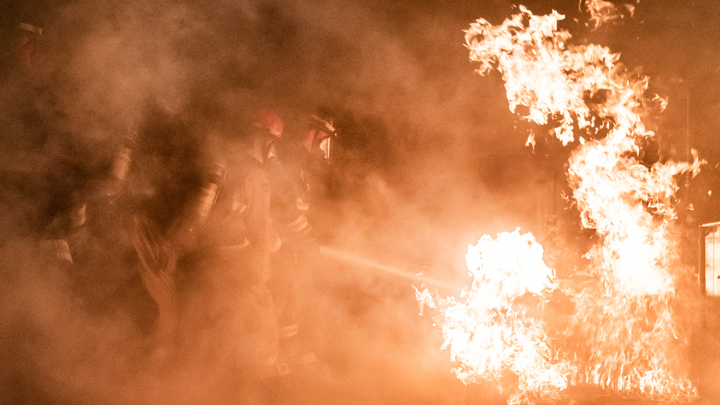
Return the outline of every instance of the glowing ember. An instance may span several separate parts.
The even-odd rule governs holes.
[[[424,305],[440,310],[441,314],[436,320],[442,327],[445,340],[444,348],[450,347],[453,361],[458,364],[457,375],[466,384],[487,381],[496,383],[501,392],[508,392],[516,402],[528,397],[550,397],[567,387],[567,365],[553,360],[544,330],[541,316],[544,305],[554,288],[554,271],[546,266],[542,259],[543,249],[529,232],[521,236],[517,230],[512,233],[500,233],[495,241],[486,235],[475,246],[470,246],[466,259],[473,281],[471,290],[462,294],[460,302],[451,297],[444,299],[439,297],[433,298],[428,290],[416,292],[422,312]]]
[[[552,125],[556,137],[566,145],[577,140],[580,145],[571,156],[567,174],[585,228],[594,229],[600,242],[585,255],[590,264],[563,285],[563,292],[572,298],[574,309],[560,337],[564,358],[572,364],[573,373],[568,377],[569,384],[590,384],[628,394],[642,394],[654,399],[676,400],[698,395],[687,377],[688,367],[684,354],[687,346],[688,328],[679,328],[672,311],[680,295],[677,288],[685,273],[677,263],[675,244],[668,236],[668,225],[675,216],[672,199],[678,188],[673,178],[686,171],[697,175],[701,162],[642,164],[640,145],[655,135],[646,129],[643,120],[658,105],[664,108],[665,100],[646,96],[648,78],[617,65],[619,56],[598,45],[569,46],[570,34],[556,27],[563,16],[555,12],[546,16],[535,16],[521,5],[519,13],[496,27],[481,19],[472,24],[465,37],[471,60],[477,62],[480,75],[497,68],[503,77],[510,109],[515,113],[521,105],[527,119],[542,125]],[[464,304],[451,299],[434,301],[422,294],[418,298],[439,308],[447,346],[452,346],[453,358],[461,364],[457,375],[466,383],[484,376],[499,381],[498,373],[507,369],[519,376],[517,393],[536,391],[541,386],[558,391],[566,386],[560,370],[571,370],[564,362],[551,364],[543,325],[525,311],[504,313],[505,308],[514,308],[513,300],[525,293],[542,298],[552,284],[522,284],[514,279],[522,273],[526,283],[538,283],[538,277],[550,280],[550,275],[535,262],[529,263],[497,245],[495,255],[509,255],[505,260],[495,259],[488,264],[469,263],[475,280]],[[527,346],[532,347],[533,367],[520,367],[516,364]],[[607,5],[601,0],[586,3],[596,20]],[[540,374],[546,377],[543,384],[530,383]],[[465,317],[471,322],[468,326],[456,320]],[[491,254],[482,248],[481,258]]]

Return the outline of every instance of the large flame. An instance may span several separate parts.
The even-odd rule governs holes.
[[[683,172],[697,173],[700,163],[658,163],[648,166],[641,162],[641,145],[655,134],[645,128],[644,120],[655,109],[665,108],[665,100],[647,95],[648,78],[619,64],[619,56],[598,45],[568,45],[571,35],[556,26],[564,17],[556,12],[545,16],[536,16],[520,5],[520,13],[496,27],[481,19],[472,24],[465,37],[471,60],[479,65],[477,72],[483,75],[496,68],[502,75],[510,108],[514,113],[523,110],[525,118],[538,124],[552,126],[555,136],[566,145],[577,141],[580,146],[572,153],[568,167],[568,176],[584,227],[595,230],[599,242],[586,255],[589,265],[563,284],[563,291],[572,298],[574,309],[559,337],[566,361],[571,361],[574,372],[567,378],[569,384],[589,384],[627,394],[641,394],[654,399],[674,400],[696,396],[696,390],[689,380],[686,353],[689,330],[679,327],[672,307],[678,296],[677,286],[685,271],[677,262],[675,244],[669,236],[668,228],[675,215],[673,204],[677,186],[675,178]],[[443,322],[460,312],[479,323],[477,327],[489,333],[505,324],[506,318],[477,320],[477,313],[508,304],[506,292],[489,293],[490,288],[506,289],[508,283],[478,283],[477,276],[472,288],[494,302],[474,306],[475,299],[465,304],[439,300]],[[534,338],[534,344],[544,347],[545,334],[541,331],[528,332],[525,325],[542,328],[534,319],[513,319],[513,339]],[[470,348],[465,345],[459,351],[480,350],[488,353],[453,355],[462,362],[467,358],[507,358],[503,347],[477,345]],[[462,365],[459,375],[464,381],[474,381],[466,376],[484,375],[489,366],[483,362],[475,372]],[[542,372],[556,372],[556,366],[536,361],[532,367],[544,368]],[[522,369],[531,377],[541,372],[538,368]],[[446,345],[456,345],[457,339],[446,334]],[[533,267],[526,271],[541,277],[544,272]],[[545,387],[562,388],[559,379]],[[537,386],[530,385],[519,389],[533,391]],[[471,328],[475,340],[482,332]],[[589,6],[602,6],[602,2],[590,2]]]
[[[465,384],[492,381],[501,392],[508,393],[514,403],[530,397],[550,398],[567,387],[568,365],[554,359],[549,348],[541,315],[545,303],[555,287],[554,271],[546,266],[542,259],[543,250],[530,233],[522,235],[517,230],[511,233],[500,233],[495,241],[486,235],[474,246],[470,246],[466,259],[473,281],[471,290],[462,294],[461,299],[433,297],[428,290],[417,291],[417,296],[421,303],[421,314],[424,305],[440,310],[441,315],[435,320],[442,325],[445,342],[444,347],[451,347],[451,358],[458,366],[455,372]]]

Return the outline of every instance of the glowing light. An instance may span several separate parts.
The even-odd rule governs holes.
[[[472,287],[468,292],[463,291],[461,299],[433,297],[428,290],[416,291],[422,313],[425,305],[439,310],[440,314],[435,320],[442,328],[445,341],[443,348],[450,347],[453,360],[458,366],[455,372],[464,383],[494,382],[501,391],[509,394],[514,403],[530,397],[549,398],[567,387],[568,364],[555,360],[548,345],[541,317],[544,305],[554,288],[554,271],[546,266],[542,259],[543,250],[530,233],[522,235],[517,230],[511,233],[500,233],[495,240],[485,235],[476,246],[470,246],[466,258],[470,274],[473,278]]]
[[[674,196],[678,189],[675,178],[686,171],[696,175],[702,162],[648,164],[640,159],[642,143],[655,135],[642,122],[658,104],[663,109],[667,103],[657,95],[647,96],[648,78],[617,63],[620,56],[598,45],[569,46],[570,34],[556,27],[564,17],[556,12],[538,17],[521,5],[520,12],[497,27],[480,18],[466,33],[466,44],[479,74],[484,75],[495,69],[502,74],[510,109],[527,111],[523,118],[550,127],[565,146],[578,141],[568,163],[568,178],[584,227],[595,230],[598,242],[585,256],[589,264],[561,284],[562,291],[571,298],[575,309],[558,337],[564,350],[559,359],[550,358],[542,323],[523,312],[506,312],[520,293],[544,298],[544,291],[554,288],[551,282],[543,285],[538,278],[551,279],[542,266],[521,260],[512,252],[495,245],[496,253],[509,258],[488,260],[496,255],[480,247],[482,263],[468,262],[475,281],[464,302],[428,298],[427,294],[418,293],[419,300],[440,310],[446,345],[452,347],[453,357],[459,363],[458,376],[467,383],[482,377],[497,380],[502,369],[521,376],[513,391],[519,395],[540,390],[540,384],[525,384],[539,374],[546,376],[544,390],[559,392],[568,384],[590,384],[628,394],[641,394],[653,399],[674,400],[698,395],[689,379],[686,352],[689,331],[679,329],[673,312],[679,295],[677,285],[686,275],[677,262],[676,247],[667,230],[674,217]],[[616,10],[610,3],[598,0],[585,3],[597,25]],[[518,367],[526,346],[536,357],[532,367]],[[521,274],[528,279],[522,283],[515,280]],[[465,324],[467,317],[476,323]],[[483,239],[478,246],[490,243]]]
[[[617,9],[613,3],[603,0],[584,0],[585,7],[590,16],[589,20],[594,27],[598,27],[606,22],[614,19],[618,17]]]

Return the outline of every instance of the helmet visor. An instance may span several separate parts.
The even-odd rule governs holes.
[[[324,160],[327,162],[329,162],[331,154],[331,143],[332,137],[328,136],[320,140],[319,145],[319,149],[322,151]]]

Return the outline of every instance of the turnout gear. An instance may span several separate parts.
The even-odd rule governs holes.
[[[118,244],[126,245],[133,254],[124,253],[127,264],[121,267],[130,267],[136,271],[128,275],[128,291],[137,284],[139,292],[152,307],[144,310],[154,316],[150,319],[145,319],[150,353],[150,361],[157,366],[163,365],[173,351],[177,342],[179,319],[179,300],[178,263],[189,245],[182,242],[193,240],[186,236],[187,230],[197,222],[188,214],[197,211],[197,194],[192,192],[202,184],[198,168],[200,145],[187,126],[173,113],[159,108],[148,110],[147,117],[139,131],[137,142],[126,140],[116,147],[108,172],[108,187],[98,211],[107,214],[112,222],[119,225]],[[99,236],[109,242],[115,229],[108,229]],[[108,243],[106,249],[118,249]]]
[[[296,160],[299,165],[284,167],[278,159],[272,159],[266,162],[265,167],[273,189],[272,202],[273,221],[283,241],[282,248],[272,256],[273,278],[271,287],[273,291],[278,316],[280,339],[281,359],[293,366],[316,361],[314,355],[303,347],[299,324],[302,304],[303,280],[313,264],[309,258],[317,255],[318,247],[308,215],[310,206],[308,196],[309,188],[307,172],[309,164],[317,160],[329,163],[332,151],[331,145],[337,134],[331,119],[324,119],[312,114],[306,134],[298,146],[299,155]]]
[[[200,238],[222,189],[224,186],[227,170],[224,163],[218,161],[208,170],[203,173],[201,185],[194,191],[190,204],[187,208],[185,214],[179,219],[171,232],[173,238],[183,251],[190,251]]]
[[[279,239],[275,233],[269,211],[270,201],[270,186],[263,169],[255,140],[245,149],[236,140],[224,140],[222,150],[227,168],[215,202],[200,233],[197,263],[187,310],[193,333],[201,333],[201,352],[213,364],[233,370],[255,366],[259,374],[266,373],[268,368],[274,367],[278,352],[278,333],[272,296],[267,284],[270,277],[270,253],[279,245]],[[212,338],[208,340],[202,331],[210,334]]]
[[[129,244],[125,235],[125,215],[129,210],[133,196],[129,188],[129,178],[133,165],[133,159],[136,148],[136,134],[133,133],[114,146],[104,177],[95,184],[87,197],[87,239],[74,243],[74,250],[80,252],[87,260],[94,261],[92,257],[101,254],[95,250],[105,251],[109,249],[114,250],[125,244],[129,248]],[[83,252],[88,249],[93,251]]]

